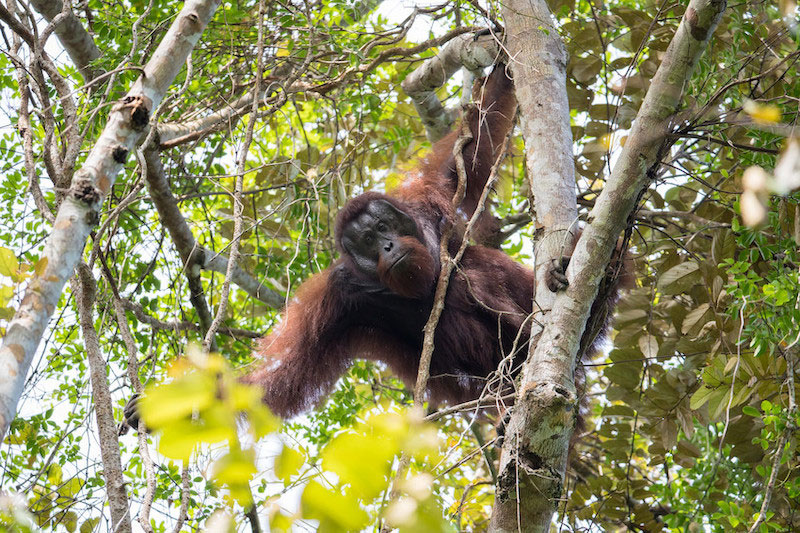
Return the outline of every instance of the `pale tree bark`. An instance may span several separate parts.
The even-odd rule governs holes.
[[[160,148],[168,148],[192,141],[224,129],[232,129],[241,117],[245,115],[250,109],[250,104],[254,98],[254,91],[248,91],[241,96],[230,102],[223,105],[221,109],[214,111],[203,117],[187,121],[158,124],[157,128],[159,145]],[[269,83],[266,89],[262,88],[257,99],[262,100],[270,86]]]
[[[54,30],[59,40],[73,63],[79,70],[85,81],[89,82],[103,72],[90,67],[90,63],[101,56],[101,54],[92,37],[87,31],[73,11],[69,3],[64,4],[59,0],[31,0],[31,5],[49,22],[56,21]]]
[[[473,34],[463,34],[447,43],[434,57],[428,59],[404,79],[401,86],[411,99],[426,129],[428,140],[435,142],[449,133],[459,110],[449,110],[444,107],[436,94],[436,90],[443,86],[459,69],[463,68],[470,72],[475,72],[496,63],[501,51],[496,35],[484,35],[476,38]],[[464,84],[464,92],[470,94],[472,83]]]
[[[551,520],[563,491],[568,445],[576,421],[578,401],[573,380],[576,356],[593,301],[617,241],[669,145],[668,135],[675,126],[672,120],[694,68],[726,6],[725,0],[691,0],[673,39],[652,82],[625,144],[608,181],[589,216],[589,222],[576,246],[567,274],[570,283],[567,289],[556,296],[545,327],[533,353],[523,369],[519,393],[506,433],[500,464],[500,470],[490,531],[549,531]]]
[[[159,104],[217,8],[221,0],[188,0],[144,69],[144,74],[133,86],[125,97],[115,105],[104,129],[80,170],[74,175],[71,186],[59,208],[52,232],[46,241],[39,266],[30,280],[19,309],[8,326],[0,351],[0,441],[5,437],[23,389],[25,378],[44,331],[66,283],[79,260],[91,229],[97,223],[104,198],[110,190],[130,151],[134,148],[148,126],[150,116]]]
[[[546,289],[545,279],[551,260],[561,256],[565,245],[572,245],[572,233],[578,217],[569,107],[566,85],[567,52],[555,27],[545,0],[512,0],[505,3],[503,13],[506,30],[506,43],[510,66],[515,80],[515,89],[519,107],[520,127],[525,144],[525,159],[532,206],[539,234],[535,256],[536,287],[545,288],[536,291],[528,357],[529,363],[542,331],[545,318],[553,304],[555,294]],[[491,525],[498,530],[528,530],[526,524],[531,524],[530,517],[517,514],[517,502],[545,500],[545,505],[549,506],[549,500],[533,494],[516,493],[518,488],[513,480],[509,487],[507,466],[500,471],[496,491],[497,496]],[[506,450],[516,443],[508,427],[500,466],[508,465],[509,452],[516,453],[518,449]],[[526,408],[517,398],[514,414]],[[537,507],[529,509],[532,516],[541,510]],[[572,374],[568,374],[568,381],[572,382]]]
[[[140,395],[144,393],[144,388],[139,377],[139,365],[137,344],[129,327],[122,298],[120,296],[116,279],[107,267],[105,258],[101,256],[102,271],[106,281],[112,292],[114,315],[128,355],[127,375],[130,383],[135,392]],[[143,463],[146,477],[146,491],[140,502],[138,521],[142,529],[147,533],[153,533],[153,529],[150,523],[150,512],[156,488],[156,482],[154,464],[150,454],[145,423],[139,419],[138,436],[139,454]],[[79,277],[85,277],[87,286],[92,281],[91,270],[82,262],[78,267]],[[112,437],[118,451],[118,437],[123,433],[115,431]]]
[[[106,483],[111,519],[111,531],[123,533],[131,533],[129,505],[124,482],[117,430],[113,414],[113,407],[106,372],[106,362],[102,354],[93,316],[96,293],[96,283],[91,271],[84,262],[77,267],[77,276],[73,280],[72,287],[76,294],[80,325],[84,339],[84,345],[89,366],[94,408],[103,465],[103,475]]]
[[[567,52],[555,27],[545,0],[527,1],[514,0],[505,3],[503,12],[506,28],[509,65],[515,78],[515,89],[520,111],[520,128],[525,144],[525,160],[534,217],[539,235],[535,253],[536,287],[545,287],[545,278],[550,260],[561,256],[565,245],[572,244],[568,230],[574,230],[578,216],[569,104],[566,89]],[[532,326],[531,338],[535,339],[542,332],[541,314],[550,309],[555,295],[549,291],[535,291],[535,319]],[[530,343],[529,351],[533,351],[536,343]]]

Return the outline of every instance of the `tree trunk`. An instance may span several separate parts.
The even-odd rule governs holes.
[[[507,429],[500,462],[500,470],[490,531],[548,531],[557,503],[562,496],[568,446],[577,413],[577,399],[572,379],[579,342],[607,265],[617,241],[660,161],[672,126],[671,118],[677,109],[693,69],[726,6],[725,0],[692,0],[653,80],[610,178],[590,214],[588,224],[576,247],[567,273],[570,283],[567,290],[557,295],[545,327],[532,355],[524,368],[518,397]]]

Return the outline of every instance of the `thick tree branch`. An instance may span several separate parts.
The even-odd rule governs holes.
[[[98,221],[103,202],[130,152],[141,138],[149,122],[150,113],[158,106],[219,4],[219,0],[188,0],[146,66],[145,73],[113,109],[103,131],[80,169],[73,178],[71,187],[60,206],[52,232],[46,241],[42,255],[43,267],[31,277],[19,309],[10,323],[0,349],[0,441],[5,437],[23,389],[26,375],[48,321],[55,309],[64,285],[78,262],[91,229]]]
[[[36,82],[33,87],[43,106],[43,125],[45,132],[45,141],[44,160],[51,179],[58,186],[66,187],[64,175],[71,177],[81,140],[78,124],[78,113],[76,104],[69,84],[43,48],[55,26],[67,14],[59,14],[59,18],[46,26],[38,37],[30,33],[16,18],[15,3],[9,3],[10,10],[0,9],[0,18],[14,28],[15,34],[25,40],[33,52],[28,56],[29,62],[28,67],[22,74],[26,76],[31,75]],[[55,116],[47,94],[49,90],[44,80],[43,71],[47,73],[57,93],[63,116],[62,145],[66,146],[64,153],[60,154],[55,132]],[[22,68],[19,46],[15,46],[15,53],[10,55],[17,68]],[[27,11],[31,18],[33,13]]]
[[[15,35],[19,36],[27,44],[32,48],[34,47],[34,37],[30,32],[4,5],[0,3],[0,21],[6,23]]]
[[[520,127],[524,138],[527,175],[532,196],[531,203],[538,226],[544,227],[536,247],[536,287],[546,287],[546,276],[551,260],[562,255],[564,246],[572,243],[571,231],[577,219],[577,211],[569,104],[566,89],[567,52],[554,26],[547,4],[541,0],[530,2],[521,0],[506,2],[503,10],[510,67],[514,75],[516,92],[520,111]],[[524,525],[526,531],[547,530],[553,510],[550,494],[560,497],[560,485],[557,493],[545,492],[554,476],[543,469],[535,473],[542,476],[539,486],[533,487],[529,479],[518,486],[515,473],[508,470],[517,467],[514,460],[518,453],[527,453],[515,434],[507,432],[501,457],[495,504],[490,527],[495,531],[515,531]],[[553,306],[554,294],[544,289],[535,291],[534,309],[544,313]],[[541,334],[543,321],[538,317],[531,322],[529,360]],[[513,414],[525,412],[532,408],[518,399]]]
[[[254,96],[253,91],[247,91],[246,93],[230,102],[225,104],[223,108],[208,115],[197,119],[182,122],[162,123],[157,126],[159,146],[160,150],[166,149],[198,139],[205,135],[233,126],[244,115],[249,112]],[[262,90],[258,100],[263,98],[266,90]],[[271,84],[267,84],[267,89],[271,90]]]
[[[189,284],[191,301],[197,312],[205,332],[213,320],[205,298],[200,276],[201,269],[226,274],[228,267],[228,257],[218,254],[198,244],[169,187],[159,154],[155,149],[149,149],[144,152],[147,163],[146,181],[150,196],[182,259],[185,273]],[[284,303],[284,297],[264,285],[237,265],[233,267],[232,281],[251,296],[274,308],[281,308]]]
[[[190,467],[188,463],[184,463],[181,473],[181,502],[178,514],[178,518],[173,531],[175,533],[180,533],[183,525],[187,519],[190,493]]]
[[[73,63],[79,70],[87,83],[102,73],[102,70],[94,69],[90,66],[91,62],[99,58],[101,54],[93,39],[83,26],[68,3],[64,5],[61,0],[31,0],[31,4],[49,22],[56,18],[66,6],[66,12],[56,22],[54,31]]]
[[[684,90],[695,66],[721,16],[726,4],[724,0],[692,0],[689,5],[654,77],[624,147],[608,181],[589,217],[589,223],[577,245],[567,272],[570,284],[566,291],[558,294],[534,353],[524,367],[519,396],[506,432],[491,531],[548,531],[552,515],[563,490],[567,451],[577,414],[577,400],[573,380],[576,356],[591,307],[617,242],[660,161],[673,125],[671,119],[681,101]]]
[[[428,59],[404,79],[401,86],[411,99],[426,129],[429,141],[434,142],[445,136],[451,129],[456,113],[444,108],[435,91],[441,87],[462,67],[473,72],[496,63],[501,51],[496,37],[492,35],[485,35],[477,38],[473,35],[463,34],[447,43],[436,55]],[[473,84],[464,85],[464,91],[468,94]]]
[[[181,213],[169,188],[158,152],[154,150],[145,150],[144,154],[147,168],[145,174],[148,191],[163,223],[169,232],[183,262],[183,270],[186,277],[190,293],[190,302],[197,313],[202,332],[206,332],[210,326],[212,321],[211,313],[205,297],[200,274],[202,266],[202,258],[205,254],[199,250],[189,227]]]
[[[43,195],[36,170],[36,166],[33,145],[33,131],[30,116],[29,104],[30,96],[27,73],[18,55],[22,45],[19,34],[15,31],[12,36],[13,43],[10,55],[14,58],[12,61],[15,67],[20,96],[19,98],[17,130],[22,140],[25,168],[29,190],[41,215],[48,223],[52,224],[55,218]],[[0,4],[0,12],[4,9]]]
[[[137,344],[129,327],[122,298],[119,292],[116,280],[109,269],[103,253],[99,252],[100,262],[105,280],[112,292],[112,306],[119,330],[128,354],[127,376],[134,391],[138,396],[144,394],[144,388],[139,377],[139,365]],[[141,502],[141,507],[138,517],[139,524],[146,533],[153,533],[153,529],[150,523],[150,513],[156,489],[156,482],[154,464],[149,452],[146,427],[140,417],[137,432],[140,455],[144,466],[146,479],[146,490]],[[116,435],[123,435],[127,430],[127,426],[124,422]],[[91,273],[87,266],[85,270]],[[83,271],[83,263],[80,270]]]
[[[120,299],[121,303],[125,310],[131,311],[138,320],[158,330],[171,331],[200,331],[200,326],[194,322],[186,321],[179,321],[169,322],[163,321],[146,313],[143,307],[139,304],[126,299]],[[245,338],[254,339],[262,337],[261,333],[243,329],[235,328],[229,328],[224,326],[220,328],[220,333],[236,338]]]

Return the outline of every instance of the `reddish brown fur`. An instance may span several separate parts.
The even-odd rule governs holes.
[[[483,87],[480,106],[464,115],[474,137],[463,150],[467,171],[466,196],[457,214],[450,205],[458,181],[452,151],[460,128],[434,146],[432,153],[406,183],[391,195],[369,192],[352,199],[339,213],[336,226],[336,237],[341,256],[330,268],[306,281],[285,311],[282,324],[260,343],[258,352],[265,360],[243,380],[263,386],[265,402],[280,416],[290,417],[322,401],[355,357],[385,362],[398,377],[411,386],[416,378],[423,336],[422,329],[432,308],[434,287],[439,270],[438,248],[444,225],[472,215],[506,135],[510,132],[516,107],[512,84],[502,65],[496,68]],[[496,390],[506,389],[527,352],[529,317],[533,308],[534,275],[531,270],[519,264],[500,251],[482,246],[469,246],[452,278],[435,336],[428,388],[430,402],[463,402],[478,397],[502,364],[504,380],[491,387]],[[377,280],[361,272],[341,244],[342,229],[376,199],[388,201],[415,221],[420,233],[419,238],[405,237],[398,242],[412,253],[411,270],[393,269],[379,263]]]
[[[385,264],[381,258],[378,265],[378,272],[380,281],[393,292],[406,298],[417,299],[424,298],[432,290],[438,274],[435,262],[426,248],[419,240],[413,237],[400,237],[398,245],[408,253],[407,259],[395,266]]]

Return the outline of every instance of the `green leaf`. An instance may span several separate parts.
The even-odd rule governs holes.
[[[690,288],[700,280],[701,274],[699,264],[690,260],[669,269],[660,276],[657,283],[657,288],[666,295],[673,295],[682,293]]]
[[[692,396],[690,400],[690,409],[696,410],[703,406],[709,399],[710,395],[714,392],[714,389],[710,389],[702,385]]]
[[[749,405],[742,407],[742,412],[747,415],[752,417],[756,417],[757,418],[761,416],[761,414],[759,410]]]
[[[71,533],[76,531],[78,527],[77,522],[78,518],[76,513],[73,511],[68,511],[62,515],[59,521],[66,529],[67,531]]]
[[[603,416],[612,416],[631,417],[635,416],[635,411],[630,407],[626,405],[616,404],[608,406],[603,409]]]
[[[621,386],[627,390],[633,390],[639,385],[640,379],[640,367],[634,363],[618,363],[606,368],[604,371],[604,375],[612,382]]]
[[[86,484],[86,480],[76,477],[72,477],[68,481],[61,485],[58,491],[60,495],[65,497],[70,498],[78,494],[84,486]]]
[[[692,337],[698,333],[702,327],[702,326],[706,324],[713,314],[708,303],[705,303],[698,306],[686,315],[681,326],[681,332],[685,335]]]
[[[81,525],[79,529],[79,533],[92,533],[100,522],[100,517],[94,517],[96,518],[91,518],[84,521]]]
[[[710,415],[713,420],[718,420],[727,409],[731,395],[731,390],[727,387],[716,389],[711,395],[709,399],[709,411]]]

